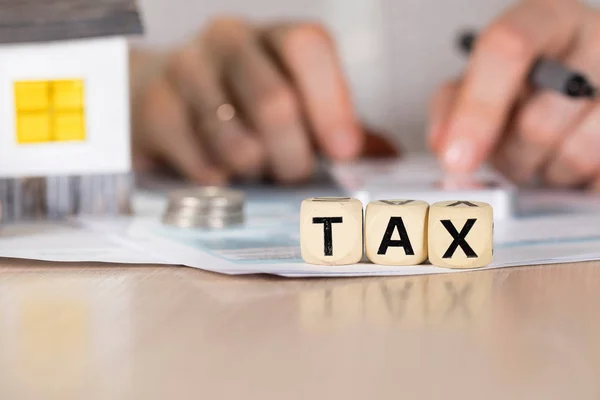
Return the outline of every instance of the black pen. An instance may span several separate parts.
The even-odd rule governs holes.
[[[582,74],[576,71],[571,70],[557,61],[546,59],[540,59],[534,65],[528,77],[528,81],[534,88],[552,90],[573,98],[595,98],[597,90],[588,79]],[[461,50],[468,54],[470,54],[477,36],[473,33],[465,33],[460,36],[459,43]]]

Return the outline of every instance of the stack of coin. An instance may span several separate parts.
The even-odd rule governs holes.
[[[243,192],[226,188],[212,187],[201,187],[174,191],[169,197],[168,205],[162,220],[164,224],[185,228],[223,228],[228,226],[240,224],[244,222],[244,209],[245,197]]]

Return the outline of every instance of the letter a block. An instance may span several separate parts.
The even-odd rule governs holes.
[[[446,201],[431,205],[429,213],[429,259],[432,264],[439,267],[463,269],[478,268],[483,267],[491,263],[493,255],[493,211],[490,205],[482,202],[460,201]]]
[[[304,200],[301,205],[300,228],[301,256],[307,263],[323,265],[344,265],[357,263],[361,261],[363,254],[363,209],[362,204],[358,199],[335,197],[313,198]]]
[[[423,263],[427,258],[428,254],[427,241],[427,223],[429,204],[419,200],[383,200],[370,202],[366,207],[365,228],[365,247],[367,256],[374,264],[391,265],[415,265]]]

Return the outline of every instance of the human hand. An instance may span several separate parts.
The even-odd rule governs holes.
[[[600,82],[600,14],[597,10],[573,0],[525,0],[514,6],[489,26],[478,39],[465,74],[462,78],[444,85],[432,99],[430,114],[429,144],[450,172],[471,172],[488,159],[507,176],[519,183],[525,183],[537,178],[552,186],[572,186],[587,185],[600,190],[600,107],[600,101],[575,100],[550,91],[533,92],[526,84],[527,74],[535,61],[540,57],[560,60],[568,66],[585,74],[594,82]]]
[[[365,131],[358,123],[331,38],[323,28],[314,24],[294,23],[263,27],[254,27],[242,21],[231,19],[218,19],[186,45],[160,57],[151,57],[144,53],[132,55],[133,95],[132,102],[134,126],[133,136],[134,160],[138,166],[159,161],[168,164],[193,181],[205,184],[223,184],[234,178],[254,178],[268,176],[282,183],[292,183],[310,178],[318,152],[335,161],[350,160],[375,147],[378,153],[391,151],[389,145],[381,140],[365,140]]]

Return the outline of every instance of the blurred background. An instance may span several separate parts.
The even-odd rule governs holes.
[[[138,0],[146,22],[147,34],[140,44],[164,47],[178,43],[192,35],[209,20],[222,15],[232,15],[255,21],[267,21],[297,19],[306,19],[323,22],[338,41],[338,50],[343,62],[357,108],[364,121],[382,129],[400,141],[405,148],[418,151],[426,149],[424,137],[428,99],[440,82],[459,75],[464,65],[464,57],[456,50],[456,34],[465,28],[481,28],[515,1],[508,0],[250,0]],[[589,0],[591,4],[600,5],[600,0]]]

